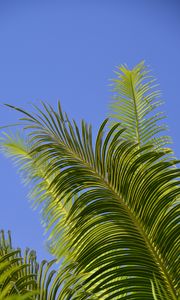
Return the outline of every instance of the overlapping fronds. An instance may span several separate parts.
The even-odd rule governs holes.
[[[126,139],[132,140],[140,145],[148,143],[153,145],[155,149],[160,149],[171,143],[171,138],[163,133],[167,128],[167,126],[161,122],[165,117],[164,113],[160,112],[159,108],[163,103],[160,96],[160,92],[157,88],[156,80],[150,74],[150,72],[143,62],[135,66],[132,70],[123,65],[119,67],[117,73],[116,71],[117,78],[113,80],[114,97],[111,106],[111,110],[109,114],[112,119],[111,126],[116,122],[121,122],[126,129],[126,130],[122,136]]]
[[[67,117],[63,115],[59,104],[57,113],[51,107],[44,104],[44,111],[39,109],[36,114],[31,114],[20,109],[14,108],[26,114],[23,120],[27,122],[26,129],[30,129],[29,137],[32,147],[31,152],[37,159],[38,164],[46,166],[46,177],[52,179],[49,189],[58,196],[58,203],[66,198],[67,203],[74,198],[66,220],[68,231],[66,232],[67,240],[64,246],[73,256],[76,266],[75,271],[76,275],[84,273],[87,277],[83,284],[85,290],[95,297],[106,300],[117,299],[138,300],[142,299],[153,300],[152,283],[156,279],[170,299],[177,300],[179,291],[178,280],[179,276],[178,259],[178,230],[179,226],[178,211],[179,206],[177,199],[179,194],[178,177],[180,173],[179,168],[172,168],[176,161],[164,159],[164,152],[152,151],[151,145],[139,148],[139,144],[124,139],[124,130],[116,123],[103,138],[103,134],[107,120],[100,127],[96,140],[95,146],[93,146],[91,128],[82,122],[81,131],[74,121],[70,122]],[[57,225],[55,234],[54,247],[60,247],[60,241],[57,234],[62,230]],[[88,296],[76,298],[73,294],[69,299],[88,299]],[[156,288],[157,300],[161,299],[159,293]],[[52,213],[51,218],[56,220]]]

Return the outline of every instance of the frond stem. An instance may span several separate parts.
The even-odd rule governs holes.
[[[132,74],[130,71],[129,75],[131,88],[132,94],[132,98],[134,105],[135,118],[136,122],[136,131],[137,141],[140,146],[141,139],[140,141],[140,138],[139,122],[138,116],[138,112],[136,100],[135,91],[133,84],[132,78]]]

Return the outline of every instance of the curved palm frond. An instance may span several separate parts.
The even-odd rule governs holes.
[[[151,146],[145,146],[139,149],[139,145],[124,139],[123,130],[117,130],[118,124],[114,125],[103,139],[103,134],[107,119],[101,126],[96,139],[95,147],[93,147],[91,129],[83,121],[81,132],[75,122],[72,123],[63,115],[59,104],[57,114],[52,108],[44,104],[45,112],[39,110],[35,116],[15,107],[27,116],[22,119],[27,122],[26,129],[31,129],[29,134],[33,155],[37,156],[38,163],[46,166],[46,174],[49,179],[53,177],[50,187],[57,196],[60,202],[65,197],[67,202],[76,196],[69,212],[66,222],[70,226],[67,234],[67,242],[64,246],[72,252],[77,266],[75,270],[76,274],[82,273],[89,274],[84,284],[84,288],[94,296],[98,295],[99,299],[142,299],[153,300],[151,284],[155,277],[171,299],[177,300],[179,291],[178,280],[179,271],[178,264],[178,227],[179,229],[177,195],[179,195],[178,177],[180,170],[171,167],[177,162],[173,160],[164,161],[164,152],[151,151]],[[54,246],[59,247],[58,237]]]
[[[150,72],[142,61],[131,70],[126,66],[123,65],[118,67],[118,71],[116,73],[118,79],[113,79],[113,89],[115,93],[111,106],[111,111],[108,115],[112,118],[111,125],[112,127],[115,122],[121,122],[126,129],[122,136],[126,139],[131,140],[140,145],[148,143],[153,145],[155,149],[161,149],[166,145],[171,143],[170,137],[161,134],[167,129],[167,126],[161,122],[165,117],[164,113],[158,111],[154,113],[163,103],[160,97],[160,92],[157,88],[156,80],[150,74]]]

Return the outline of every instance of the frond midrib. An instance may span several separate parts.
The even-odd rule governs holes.
[[[132,98],[134,105],[135,118],[136,122],[136,131],[137,141],[140,146],[141,141],[140,136],[139,121],[138,116],[138,112],[136,100],[135,92],[132,79],[132,74],[130,71],[129,73],[130,82],[131,86],[132,94]]]

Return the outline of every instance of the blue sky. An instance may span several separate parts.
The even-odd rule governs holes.
[[[40,100],[47,101],[55,107],[59,98],[64,111],[77,120],[84,119],[93,124],[94,133],[101,122],[107,115],[111,94],[109,83],[116,66],[126,63],[130,68],[142,60],[148,64],[159,81],[165,102],[164,109],[168,117],[167,121],[174,143],[173,147],[177,157],[180,153],[180,143],[178,139],[180,124],[179,110],[180,106],[179,88],[180,60],[180,4],[178,0],[153,0],[149,1],[131,0],[88,0],[84,1],[70,0],[60,1],[51,0],[0,1],[0,126],[9,124],[17,121],[19,115],[4,107],[1,103],[9,103],[30,109],[30,103],[38,104]],[[39,259],[50,257],[44,247],[43,230],[40,223],[40,216],[30,208],[27,195],[27,188],[23,187],[17,173],[16,168],[12,166],[11,162],[0,154],[0,181],[1,195],[0,228],[11,229],[15,245],[23,248],[27,246],[37,250]]]

